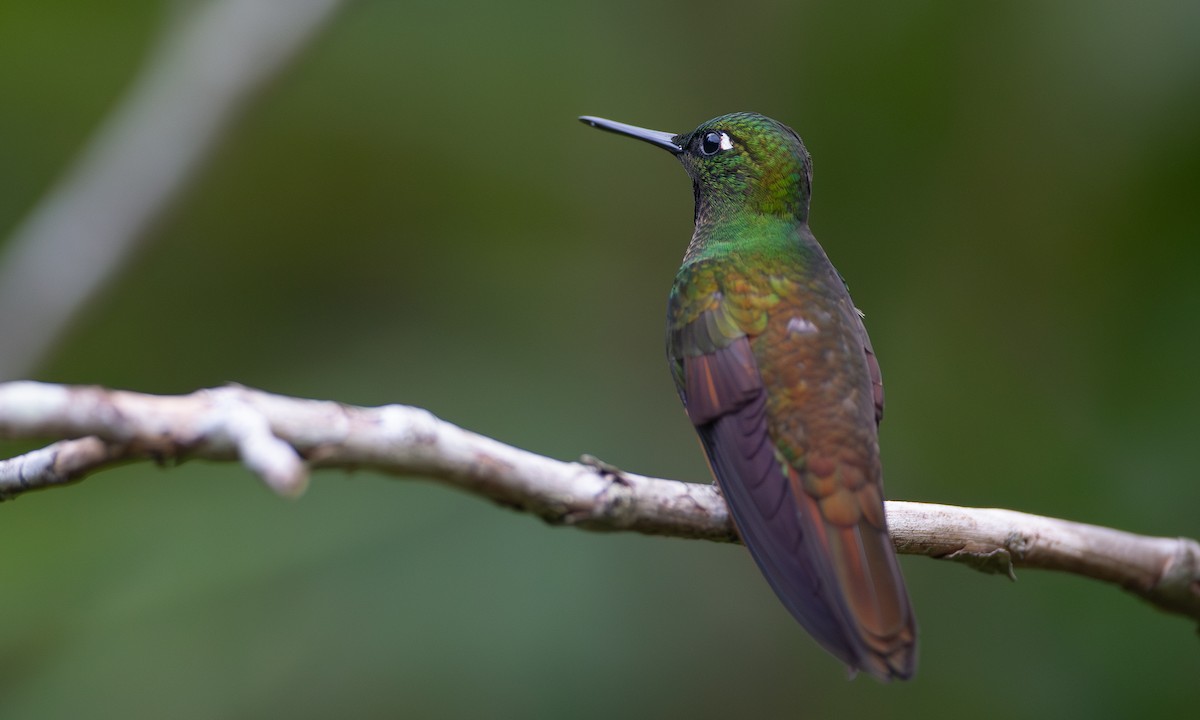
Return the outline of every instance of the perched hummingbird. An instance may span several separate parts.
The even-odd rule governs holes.
[[[687,134],[670,134],[594,117],[579,118],[588,125],[648,142],[677,156],[693,181],[695,229],[668,299],[667,355],[678,392],[698,434],[741,537],[782,603],[821,645],[844,662],[884,680],[910,678],[915,670],[916,625],[886,524],[877,431],[884,404],[880,370],[864,326],[845,284],[808,228],[812,160],[798,135],[790,127],[756,113],[736,113],[709,120]]]

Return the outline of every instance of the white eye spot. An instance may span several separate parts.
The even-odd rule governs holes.
[[[816,335],[819,331],[816,325],[807,319],[797,316],[790,318],[786,327],[788,334],[807,335]]]
[[[720,152],[729,150],[733,148],[732,140],[727,132],[709,131],[696,143],[701,156],[710,157]]]

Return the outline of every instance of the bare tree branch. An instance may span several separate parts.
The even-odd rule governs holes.
[[[276,492],[295,497],[306,487],[309,467],[369,468],[393,474],[427,476],[557,524],[599,531],[622,531],[735,543],[737,536],[722,498],[713,486],[647,477],[615,470],[593,460],[583,463],[561,462],[518,449],[447,423],[422,409],[397,405],[367,408],[274,395],[239,386],[210,389],[183,396],[158,396],[100,388],[16,382],[0,384],[0,438],[68,438],[42,449],[0,462],[0,498],[13,498],[25,492],[79,481],[96,471],[133,458],[239,460]],[[889,501],[886,514],[897,551],[960,561],[981,570],[1012,575],[1014,566],[1070,572],[1121,586],[1163,610],[1200,620],[1200,543],[1190,539],[1141,536],[1108,528],[1004,510]]]
[[[95,135],[75,164],[15,231],[0,255],[0,338],[0,379],[27,376],[77,313],[119,269],[148,228],[180,196],[220,138],[259,90],[282,70],[344,0],[213,0],[189,5],[171,25],[122,102]]]

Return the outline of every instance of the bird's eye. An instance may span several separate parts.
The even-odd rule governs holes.
[[[721,132],[709,131],[703,138],[701,142],[700,149],[701,153],[706,156],[711,156],[722,150],[727,150],[732,148],[732,141],[727,133]]]

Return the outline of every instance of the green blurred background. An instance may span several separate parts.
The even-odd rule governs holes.
[[[284,393],[365,404],[408,403],[520,447],[568,460],[586,452],[637,472],[706,481],[706,468],[665,369],[662,345],[665,294],[690,233],[691,195],[684,172],[663,153],[580,126],[585,112],[674,132],[730,110],[758,110],[795,126],[816,158],[812,225],[866,312],[889,392],[882,442],[890,497],[1025,510],[1154,534],[1200,536],[1200,489],[1195,476],[1200,247],[1200,4],[1093,3],[577,2],[372,2],[352,3],[236,128],[195,187],[111,289],[93,304],[37,378],[172,393],[233,381]],[[923,633],[920,672],[911,684],[853,681],[788,618],[740,547],[556,529],[434,484],[322,471],[302,501],[277,500],[240,467],[193,462],[171,470],[135,464],[0,507],[0,541],[6,549],[0,607],[0,718],[501,717],[1161,717],[1194,712],[1200,653],[1194,627],[1097,582],[1027,571],[1016,584],[917,557],[903,560]],[[162,23],[160,1],[11,0],[0,7],[0,237],[6,236],[67,165],[128,84]]]

